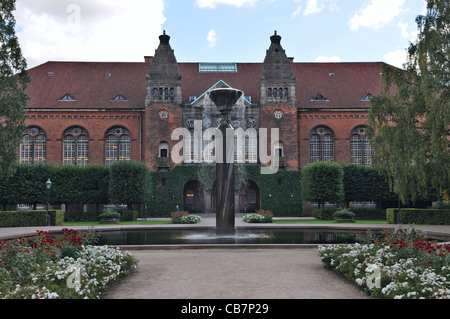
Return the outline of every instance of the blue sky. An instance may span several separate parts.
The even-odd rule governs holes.
[[[143,56],[154,54],[162,30],[166,30],[171,37],[171,43],[179,62],[262,62],[270,43],[270,37],[276,30],[282,37],[282,43],[289,57],[294,57],[296,62],[335,61],[345,62],[382,61],[398,66],[405,62],[406,55],[405,50],[417,35],[416,16],[425,13],[425,0],[363,0],[359,1],[339,0],[131,0],[17,0],[16,20],[18,24],[17,33],[25,56],[30,67],[49,61],[143,61]]]

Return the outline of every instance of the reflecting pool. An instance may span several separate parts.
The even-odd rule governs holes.
[[[295,229],[236,229],[235,235],[217,235],[215,229],[201,230],[198,229],[194,230],[147,229],[131,230],[109,231],[99,233],[99,245],[187,245],[210,244],[330,244],[355,243],[356,232],[345,232],[325,230]]]

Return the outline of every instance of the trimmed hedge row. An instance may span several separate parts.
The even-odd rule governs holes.
[[[406,208],[400,209],[396,208],[386,209],[386,217],[389,224],[419,224],[446,225],[450,225],[450,210],[436,209],[422,209]]]
[[[0,211],[0,227],[26,227],[47,226],[47,211],[43,210],[41,211]],[[59,210],[49,210],[50,220],[50,226],[62,226],[64,219],[64,212]]]
[[[89,221],[98,221],[98,217],[100,213],[93,211],[90,211],[86,212],[66,212],[64,216],[64,221],[68,222]],[[138,217],[138,211],[136,210],[118,210],[120,211],[116,211],[121,215],[120,220],[123,221],[136,221]]]
[[[349,210],[355,214],[355,219],[368,220],[382,220],[386,219],[386,211],[377,209],[368,209],[360,208],[358,209],[351,209]],[[333,214],[339,209],[314,209],[312,213],[313,217],[322,220],[333,220]]]

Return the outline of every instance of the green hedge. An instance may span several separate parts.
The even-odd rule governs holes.
[[[349,210],[355,214],[355,219],[362,220],[386,220],[386,212],[385,210],[366,208],[359,208],[357,209],[351,209]],[[338,209],[313,209],[312,216],[318,219],[325,220],[333,220],[333,215]]]
[[[450,225],[450,210],[436,209],[419,209],[411,208],[397,209],[391,208],[393,209],[387,209],[386,212],[387,220],[389,224],[414,224],[445,225]]]
[[[118,211],[121,215],[120,220],[123,221],[136,221],[138,217],[138,211],[136,210],[121,210],[123,211]]]
[[[47,211],[0,211],[0,227],[26,227],[47,226]],[[57,210],[49,210],[50,220],[51,226],[62,226],[64,221],[64,212]]]
[[[64,221],[69,222],[89,221],[96,221],[98,220],[98,216],[101,212],[92,211],[88,210],[88,212],[65,212],[64,217]]]

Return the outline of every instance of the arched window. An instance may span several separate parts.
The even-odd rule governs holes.
[[[46,133],[41,128],[34,126],[30,126],[24,133],[20,145],[20,163],[32,164],[37,163],[44,163],[46,160]]]
[[[159,146],[159,157],[162,158],[168,158],[169,156],[169,147],[168,143],[164,142],[161,142]]]
[[[312,131],[310,135],[310,162],[313,163],[317,161],[334,161],[334,136],[332,131],[328,128],[323,126],[319,126]]]
[[[368,129],[364,126],[359,126],[353,130],[351,136],[351,146],[350,144],[351,152],[351,163],[357,164],[370,165],[372,161],[372,157],[375,152],[370,144],[366,131]]]
[[[89,157],[89,139],[87,131],[80,127],[76,126],[68,129],[64,132],[63,149],[63,164],[74,165],[87,165]]]
[[[118,126],[110,129],[107,134],[105,141],[105,164],[110,165],[116,161],[125,161],[131,159],[131,140],[129,131],[127,129]]]

